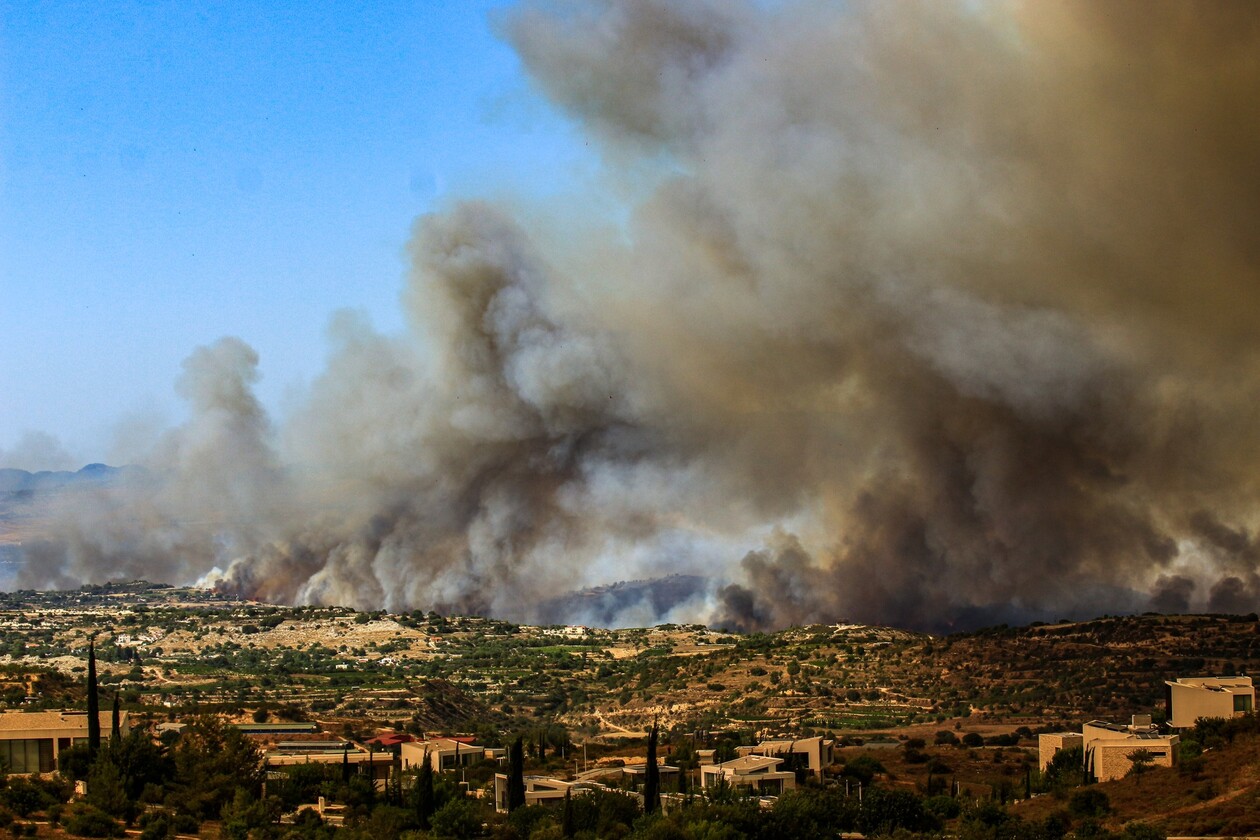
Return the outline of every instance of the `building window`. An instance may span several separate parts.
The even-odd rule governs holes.
[[[1250,712],[1252,709],[1252,696],[1247,694],[1236,694],[1233,698],[1233,708],[1235,712]]]
[[[55,768],[53,754],[53,742],[51,738],[45,739],[20,739],[0,741],[0,762],[10,773],[51,773]]]

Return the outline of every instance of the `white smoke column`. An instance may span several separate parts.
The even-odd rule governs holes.
[[[182,582],[194,580],[230,556],[254,550],[288,515],[284,508],[290,494],[269,443],[270,425],[251,389],[258,376],[258,355],[239,339],[225,338],[210,346],[196,349],[186,361],[176,389],[190,404],[190,421],[159,439],[143,470],[127,474],[123,484],[94,494],[78,493],[69,496],[55,511],[54,540],[27,547],[27,561],[18,579],[26,586],[70,586],[85,581],[140,578]]]

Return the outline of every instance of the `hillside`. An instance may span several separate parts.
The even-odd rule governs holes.
[[[1173,768],[1155,768],[1140,776],[1099,784],[1095,788],[1106,795],[1112,811],[1102,820],[1106,826],[1117,829],[1129,821],[1138,820],[1151,824],[1171,836],[1243,836],[1260,834],[1260,734],[1246,734],[1204,753],[1200,764]],[[1027,818],[1042,819],[1065,806],[1065,800],[1046,795],[1018,805],[1014,811]]]
[[[418,686],[437,683],[458,690],[481,723],[518,719],[558,722],[586,737],[637,734],[655,719],[667,727],[773,733],[897,731],[922,735],[946,728],[987,734],[1074,724],[1091,717],[1123,719],[1133,712],[1161,712],[1164,679],[1194,673],[1253,673],[1260,665],[1260,634],[1255,616],[1134,616],[1019,628],[1004,627],[940,638],[895,629],[857,625],[813,626],[769,634],[734,635],[692,625],[605,631],[582,627],[528,627],[482,618],[411,614],[358,613],[347,608],[284,607],[242,602],[203,591],[131,583],[59,593],[18,592],[0,595],[1,662],[14,672],[52,668],[69,675],[82,672],[88,634],[96,633],[104,677],[123,690],[130,703],[165,709],[195,702],[241,707],[300,707],[324,717],[418,725],[460,724],[459,717],[427,707]]]

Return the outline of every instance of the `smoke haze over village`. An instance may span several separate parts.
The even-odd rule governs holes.
[[[329,364],[279,421],[255,393],[262,361],[245,334],[191,349],[176,386],[190,419],[162,433],[116,484],[61,496],[40,539],[25,541],[16,585],[44,588],[123,578],[210,583],[266,601],[485,613],[516,620],[636,624],[695,620],[749,631],[844,619],[930,630],[1142,610],[1249,612],[1260,606],[1259,524],[1260,126],[1253,101],[1260,82],[1260,20],[1248,6],[1172,3],[760,3],[719,0],[535,1],[495,18],[538,89],[602,154],[601,188],[557,199],[454,197],[414,222],[400,331],[382,330],[352,311],[332,319]],[[616,592],[595,611],[572,590],[686,574],[668,598]],[[20,443],[71,467],[52,437]]]

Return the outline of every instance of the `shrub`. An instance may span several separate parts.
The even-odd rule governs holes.
[[[481,833],[482,817],[481,809],[474,801],[457,796],[449,801],[433,815],[431,821],[432,833],[436,837],[458,840],[475,837]]]
[[[1109,799],[1105,793],[1092,786],[1084,789],[1076,791],[1070,798],[1068,808],[1073,815],[1080,817],[1103,817],[1111,811]]]
[[[199,833],[200,829],[200,823],[196,818],[189,814],[183,813],[177,813],[174,818],[172,823],[175,831],[180,834],[187,834],[194,835]]]
[[[949,819],[959,816],[961,809],[958,799],[945,795],[937,795],[926,798],[923,803],[925,810],[942,820]]]
[[[870,784],[875,774],[885,772],[884,766],[876,759],[868,755],[861,755],[851,760],[844,766],[843,775],[854,779],[864,784]]]
[[[105,838],[122,837],[125,833],[121,825],[107,814],[94,806],[84,803],[74,803],[66,809],[64,817],[64,827],[69,834],[82,837]]]
[[[138,825],[142,830],[140,836],[141,840],[161,840],[173,836],[175,832],[170,815],[162,811],[150,811],[141,815],[138,821]]]
[[[43,788],[26,778],[17,777],[9,780],[8,785],[0,794],[0,802],[17,815],[24,818],[34,812],[54,804],[52,799]]]
[[[1167,834],[1147,824],[1140,822],[1131,822],[1125,826],[1122,836],[1125,840],[1165,840]]]

